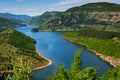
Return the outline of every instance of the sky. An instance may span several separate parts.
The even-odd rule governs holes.
[[[40,15],[47,11],[62,11],[62,12],[72,7],[76,6],[80,6],[87,3],[96,2],[107,2],[120,4],[120,0],[0,0],[0,13],[6,13],[19,14],[23,14],[27,15],[32,16]]]

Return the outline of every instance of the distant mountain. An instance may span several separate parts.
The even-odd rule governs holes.
[[[120,26],[120,4],[109,3],[105,2],[100,2],[96,3],[90,3],[80,6],[71,8],[62,13],[58,16],[53,19],[50,20],[44,23],[46,24],[42,25],[43,29],[44,27],[46,28],[48,28],[53,27],[51,28],[58,27],[72,27],[76,28],[87,27],[97,26],[106,28],[106,26],[113,26],[114,24],[114,27],[120,27],[119,24]],[[38,21],[39,23],[39,20]]]
[[[4,30],[8,28],[12,28],[22,26],[23,26],[25,25],[17,21],[9,19],[4,17],[0,17],[0,31]]]
[[[82,6],[76,7],[75,7],[69,9],[65,12],[58,18],[56,18],[53,20],[52,20],[45,24],[52,26],[72,26],[77,25],[77,26],[81,24],[87,24],[85,25],[96,24],[107,25],[111,24],[118,23],[120,24],[120,5],[111,3],[105,3],[101,2],[103,3],[90,3]]]
[[[35,17],[30,20],[30,24],[33,24],[39,26],[37,25],[41,26],[39,25],[44,24],[53,19],[60,15],[61,15],[62,12],[52,11],[50,12],[46,12],[43,14],[39,16],[37,16]]]
[[[25,22],[31,19],[32,17],[25,15],[19,15],[8,13],[0,13],[0,16],[5,17],[11,19],[18,20],[20,22]]]

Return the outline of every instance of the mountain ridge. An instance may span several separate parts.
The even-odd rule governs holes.
[[[25,15],[20,15],[9,13],[0,13],[0,16],[5,17],[10,19],[17,20],[20,22],[24,22],[30,20],[31,18],[31,16]]]
[[[12,28],[21,26],[25,26],[25,24],[23,24],[14,20],[8,19],[10,18],[0,17],[0,31],[10,28]]]
[[[45,29],[52,28],[52,29],[59,28],[64,28],[62,27],[68,28],[68,27],[77,29],[82,28],[92,28],[93,25],[96,29],[95,25],[96,26],[102,30],[111,30],[111,27],[115,27],[119,28],[120,26],[119,27],[120,21],[120,6],[119,4],[104,2],[99,2],[97,3],[89,3],[78,7],[74,7],[69,9],[62,13],[58,16],[57,16],[53,19],[52,19],[48,21],[44,23],[46,24],[40,25],[36,25],[40,27],[38,28],[41,29],[47,28]],[[106,27],[107,26],[109,27]],[[110,29],[107,29],[108,28]],[[120,29],[119,30],[120,32]]]

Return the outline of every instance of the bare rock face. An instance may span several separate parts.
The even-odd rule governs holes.
[[[87,14],[91,16],[88,17],[91,19],[95,19],[95,20],[104,22],[109,23],[116,23],[120,21],[120,12],[92,12]]]
[[[64,13],[58,18],[56,18],[46,23],[47,25],[56,26],[62,26],[60,25],[65,26],[72,26],[78,24],[89,24],[87,25],[92,24],[96,24],[105,25],[103,24],[107,25],[116,24],[120,24],[120,12],[76,12],[72,13],[70,12],[66,12],[68,13]]]
[[[95,54],[96,55],[100,57],[102,59],[110,64],[114,67],[120,66],[120,58],[116,58],[112,56],[106,56],[96,52],[97,51],[93,51]]]

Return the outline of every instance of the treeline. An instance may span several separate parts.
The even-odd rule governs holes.
[[[120,39],[120,33],[116,32],[111,32],[103,31],[99,31],[91,29],[86,29],[84,30],[80,30],[79,33],[80,36],[85,36],[94,38],[105,39],[111,39],[115,37],[119,37]]]
[[[64,38],[71,41],[79,44],[83,44],[83,45],[87,46],[88,49],[91,49],[97,51],[97,52],[105,55],[112,56],[119,58],[120,58],[120,46],[119,37],[116,41],[115,39],[117,38],[114,38],[120,36],[116,33],[117,34],[113,36],[113,34],[109,32],[106,32],[106,34],[104,34],[100,31],[99,33],[99,31],[95,31],[94,33],[94,31],[90,33],[86,32],[83,31],[85,30],[78,32],[67,32],[63,34],[63,38]]]

